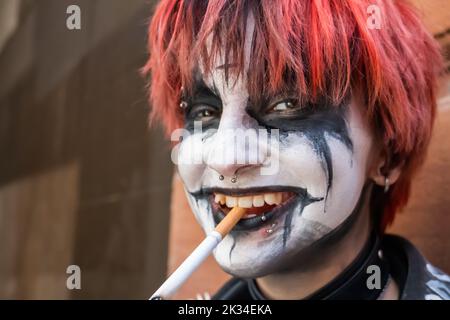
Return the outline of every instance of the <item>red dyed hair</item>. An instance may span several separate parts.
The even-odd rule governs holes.
[[[352,88],[358,87],[363,92],[366,104],[365,114],[391,155],[392,165],[403,163],[403,171],[397,182],[384,195],[380,187],[374,189],[371,203],[381,211],[381,225],[382,231],[392,221],[397,210],[404,206],[408,200],[412,176],[423,161],[430,138],[436,107],[435,96],[437,77],[442,65],[441,55],[435,41],[425,29],[413,7],[404,1],[342,0],[162,0],[157,7],[150,25],[148,39],[150,57],[143,69],[144,74],[152,73],[149,98],[152,106],[151,118],[162,120],[168,133],[183,125],[183,118],[179,107],[181,86],[190,90],[193,80],[193,71],[201,60],[206,73],[210,72],[216,55],[224,47],[225,58],[231,65],[225,64],[225,73],[239,76],[244,68],[244,47],[247,19],[251,13],[255,21],[251,55],[252,67],[248,72],[247,84],[250,95],[260,92],[279,92],[287,87],[286,75],[290,75],[299,96],[311,101],[322,95],[338,104]],[[381,20],[379,29],[370,29],[368,7],[374,4],[378,6]]]

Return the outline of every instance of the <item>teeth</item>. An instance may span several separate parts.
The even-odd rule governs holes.
[[[253,203],[252,198],[254,197],[250,196],[247,196],[243,197],[239,197],[238,200],[238,206],[242,208],[251,208]]]
[[[275,193],[275,198],[276,196],[275,202],[277,205],[282,203],[283,193]]]
[[[230,208],[232,208],[236,206],[237,206],[237,199],[236,197],[226,196],[225,195],[226,201],[226,206]]]
[[[264,196],[262,195],[256,195],[258,196],[253,196],[253,206],[256,207],[260,207],[264,206]]]
[[[216,203],[225,204],[225,196],[221,194],[215,194],[215,198],[214,200]]]
[[[265,194],[264,197],[265,202],[270,205],[275,204],[276,204],[276,195],[273,193],[267,193],[269,194]]]
[[[220,203],[221,205],[225,205],[230,208],[238,206],[244,208],[258,207],[262,207],[266,203],[269,205],[280,204],[287,196],[280,192],[274,193],[269,193],[250,196],[246,196],[238,197],[228,196],[221,194],[215,194],[214,199],[215,203]]]

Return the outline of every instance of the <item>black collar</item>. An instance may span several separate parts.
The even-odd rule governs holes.
[[[382,253],[380,249],[380,237],[375,233],[373,233],[360,253],[356,258],[340,275],[325,286],[304,299],[309,300],[374,300],[378,299],[387,285],[389,277],[389,265],[386,260],[382,258]],[[372,265],[380,267],[380,284],[379,288],[369,289],[367,283],[369,278],[375,271],[368,272],[368,267]],[[250,294],[254,300],[267,300],[259,289],[254,278],[247,281]]]

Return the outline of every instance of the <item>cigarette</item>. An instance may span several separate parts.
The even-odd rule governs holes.
[[[210,254],[212,253],[215,248],[237,223],[246,212],[246,208],[234,207],[215,228],[215,230],[210,233],[169,277],[149,299],[165,299],[173,295]]]

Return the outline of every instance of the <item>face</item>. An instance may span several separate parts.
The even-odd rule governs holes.
[[[353,221],[358,212],[367,178],[369,156],[373,140],[371,132],[360,111],[362,107],[355,97],[350,97],[338,106],[332,106],[323,99],[313,104],[301,103],[296,95],[282,94],[270,96],[250,97],[247,89],[245,76],[226,81],[222,61],[218,60],[211,74],[198,73],[196,88],[191,96],[186,97],[185,119],[186,129],[190,132],[178,146],[178,170],[183,181],[188,199],[196,218],[206,233],[211,232],[233,206],[237,205],[248,208],[246,215],[218,246],[214,253],[215,259],[226,272],[238,277],[259,277],[281,270],[289,265],[307,263],[308,255],[320,253],[317,244],[326,241]],[[191,162],[193,153],[198,155],[202,161]],[[194,123],[202,124],[202,131],[194,130]],[[276,168],[268,173],[261,170],[268,167]],[[247,140],[236,139],[244,133]]]

